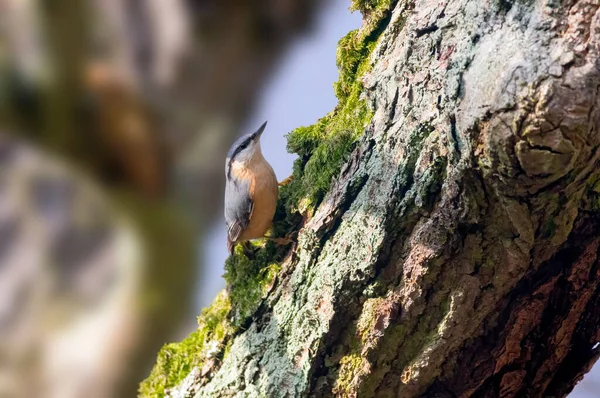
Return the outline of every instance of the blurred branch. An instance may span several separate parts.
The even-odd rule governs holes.
[[[122,396],[132,396],[138,382],[147,372],[156,350],[178,330],[189,309],[197,264],[195,242],[200,231],[220,213],[223,159],[229,143],[253,108],[254,101],[280,56],[294,38],[307,29],[311,17],[323,3],[315,0],[231,1],[98,0],[78,1],[1,0],[0,6],[4,20],[0,24],[0,125],[29,140],[26,145],[59,155],[72,168],[81,169],[106,193],[115,214],[124,214],[131,219],[144,249],[143,284],[136,293],[140,303],[140,329],[125,337],[135,342],[134,353],[122,351],[120,363],[132,363],[127,374],[98,375],[93,382],[103,384],[121,383]],[[180,192],[189,200],[187,209],[174,199]],[[114,339],[102,344],[119,344]],[[84,265],[75,262],[74,270]]]

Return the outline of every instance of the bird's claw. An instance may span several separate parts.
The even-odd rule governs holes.
[[[291,175],[282,181],[278,183],[279,187],[283,187],[289,184],[293,179],[293,174]]]
[[[294,243],[297,237],[297,232],[293,232],[283,237],[278,238],[270,237],[265,237],[269,240],[270,240],[279,246],[283,246]]]
[[[276,245],[281,246],[282,246],[293,243],[295,241],[288,237],[284,237],[282,238],[272,238],[269,240],[273,241]]]

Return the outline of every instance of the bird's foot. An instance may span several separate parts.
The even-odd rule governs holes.
[[[285,237],[281,238],[268,238],[272,241],[277,245],[280,246],[282,246],[293,243],[294,242],[291,238]]]
[[[289,234],[284,237],[274,238],[276,237],[264,237],[267,239],[273,242],[277,245],[279,246],[283,246],[297,242],[296,241],[297,235],[297,231]]]
[[[293,174],[291,175],[282,181],[277,184],[281,187],[283,187],[289,184],[293,179]]]

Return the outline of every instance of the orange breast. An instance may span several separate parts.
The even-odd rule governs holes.
[[[261,159],[256,159],[250,162],[245,168],[243,173],[245,178],[250,179],[250,185],[249,190],[250,196],[253,201],[253,210],[247,228],[241,234],[238,241],[244,241],[263,237],[271,226],[276,209],[278,196],[278,186],[275,174],[271,167],[261,155]],[[236,173],[236,176],[241,176],[242,173]]]

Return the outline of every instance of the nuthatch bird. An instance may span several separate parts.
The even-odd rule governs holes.
[[[232,146],[227,154],[226,167],[226,184],[224,210],[228,231],[227,245],[229,251],[232,255],[235,244],[258,238],[262,238],[271,226],[276,209],[278,197],[278,184],[276,176],[272,168],[262,155],[260,143],[260,138],[266,126],[266,121],[256,132],[247,134],[239,138]]]

